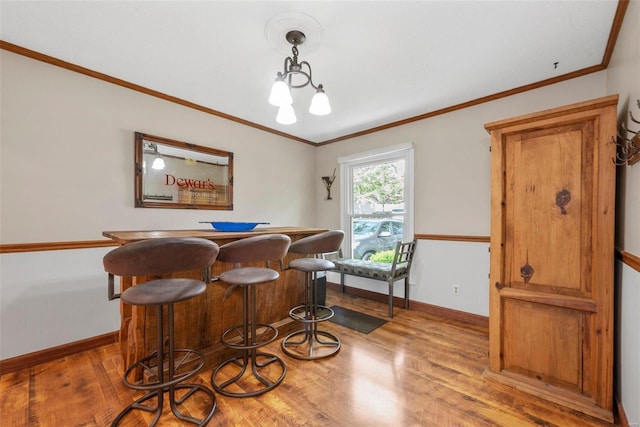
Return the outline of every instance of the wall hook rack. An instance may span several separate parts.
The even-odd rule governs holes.
[[[617,165],[632,165],[639,161],[640,161],[640,130],[630,130],[623,121],[619,127],[623,130],[622,134],[619,132],[616,139],[613,141],[617,146],[616,158],[611,160]],[[631,122],[640,125],[640,120],[636,119],[631,111],[629,111],[629,115]],[[640,98],[637,102],[638,109],[640,109]]]

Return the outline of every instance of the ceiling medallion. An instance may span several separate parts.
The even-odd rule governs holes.
[[[306,14],[291,12],[277,14],[269,20],[265,26],[265,37],[271,47],[282,54],[289,54],[291,50],[291,45],[287,40],[286,36],[289,31],[296,30],[305,34],[307,39],[305,43],[305,53],[309,54],[315,51],[322,42],[324,37],[324,32],[322,27],[318,21],[312,17]]]

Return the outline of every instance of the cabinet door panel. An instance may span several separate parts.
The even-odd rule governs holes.
[[[591,161],[587,160],[593,156],[593,126],[591,122],[531,132],[507,138],[505,144],[509,187],[505,190],[507,230],[512,234],[506,238],[506,250],[510,266],[504,280],[512,286],[532,289],[530,285],[541,291],[578,295],[591,287],[587,282],[589,278],[590,231],[591,217],[592,187],[584,184],[583,177],[592,174]]]
[[[582,376],[583,354],[589,354],[583,351],[582,329],[584,317],[580,311],[510,299],[504,299],[504,369],[519,374],[573,391],[583,393]]]

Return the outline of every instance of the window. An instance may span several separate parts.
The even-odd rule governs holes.
[[[345,256],[367,260],[375,253],[394,249],[398,241],[413,240],[413,145],[409,143],[378,150],[339,158],[341,177],[341,227],[346,234],[343,250]]]

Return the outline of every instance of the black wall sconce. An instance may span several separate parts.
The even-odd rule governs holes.
[[[333,174],[331,177],[327,176],[323,176],[322,179],[325,185],[325,187],[327,191],[327,196],[324,200],[332,200],[330,189],[335,179],[335,175],[336,169],[334,168]]]

